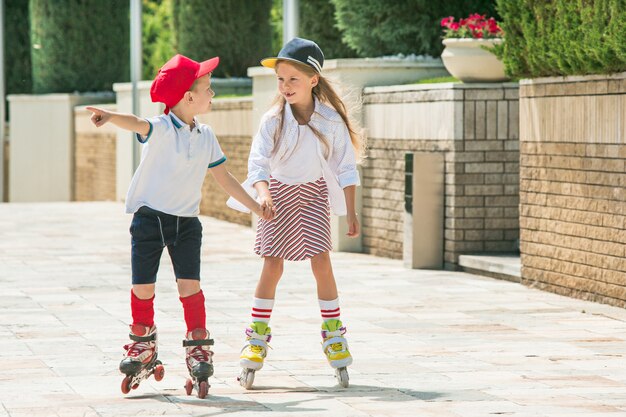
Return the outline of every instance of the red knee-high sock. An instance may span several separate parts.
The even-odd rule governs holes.
[[[133,325],[140,324],[151,328],[154,324],[154,306],[153,308],[154,295],[149,299],[139,299],[134,293],[131,288],[131,310],[133,321]]]
[[[184,316],[187,327],[187,331],[190,332],[197,328],[206,329],[206,324],[205,299],[202,290],[195,294],[187,297],[180,297],[184,311]]]

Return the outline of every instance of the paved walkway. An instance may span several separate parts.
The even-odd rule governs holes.
[[[215,341],[216,374],[211,380],[210,397],[204,400],[186,396],[183,387],[186,375],[181,344],[184,326],[169,260],[164,256],[157,289],[156,318],[160,333],[160,357],[167,367],[164,381],[148,380],[126,397],[120,391],[121,376],[117,368],[126,339],[129,314],[129,218],[119,203],[0,204],[0,417],[81,416],[260,416],[466,416],[626,416],[626,312],[616,308],[557,296],[513,283],[454,272],[406,270],[399,261],[357,254],[332,254],[341,295],[343,315],[355,361],[350,370],[351,388],[339,389],[321,353],[314,281],[306,263],[288,263],[273,317],[274,338],[266,367],[257,376],[257,390],[245,392],[236,382],[238,355],[261,262],[250,252],[254,236],[250,229],[203,217],[205,240],[203,248],[203,278],[209,313],[208,322]]]

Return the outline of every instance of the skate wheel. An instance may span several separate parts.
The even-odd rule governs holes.
[[[203,399],[207,396],[208,392],[209,386],[207,381],[200,381],[198,387],[198,398]]]
[[[348,373],[347,368],[343,367],[344,368],[338,368],[336,371],[336,375],[338,382],[341,387],[346,388],[349,386],[349,377]]]
[[[163,365],[160,364],[155,367],[153,375],[154,375],[154,378],[157,382],[162,380],[163,379],[165,370]]]
[[[193,391],[193,383],[191,379],[187,379],[184,387],[187,395],[191,395]]]
[[[128,394],[131,390],[131,378],[130,376],[126,376],[122,381],[121,386],[121,390],[123,394]]]
[[[247,369],[242,369],[241,373],[238,379],[240,383],[241,386],[248,390],[252,389],[253,384],[255,375],[255,370]]]

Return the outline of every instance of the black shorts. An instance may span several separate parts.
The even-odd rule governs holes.
[[[202,233],[202,225],[197,217],[180,217],[171,215],[143,206],[134,214],[130,228],[132,248],[131,252],[132,274],[132,284],[151,284],[156,282],[156,278],[163,249],[167,247],[173,266],[176,278],[195,279],[200,280],[200,260]]]

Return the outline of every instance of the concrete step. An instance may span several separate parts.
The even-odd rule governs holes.
[[[521,263],[519,253],[481,253],[477,254],[460,255],[459,259],[459,264],[465,272],[501,279],[514,282],[521,282]]]

